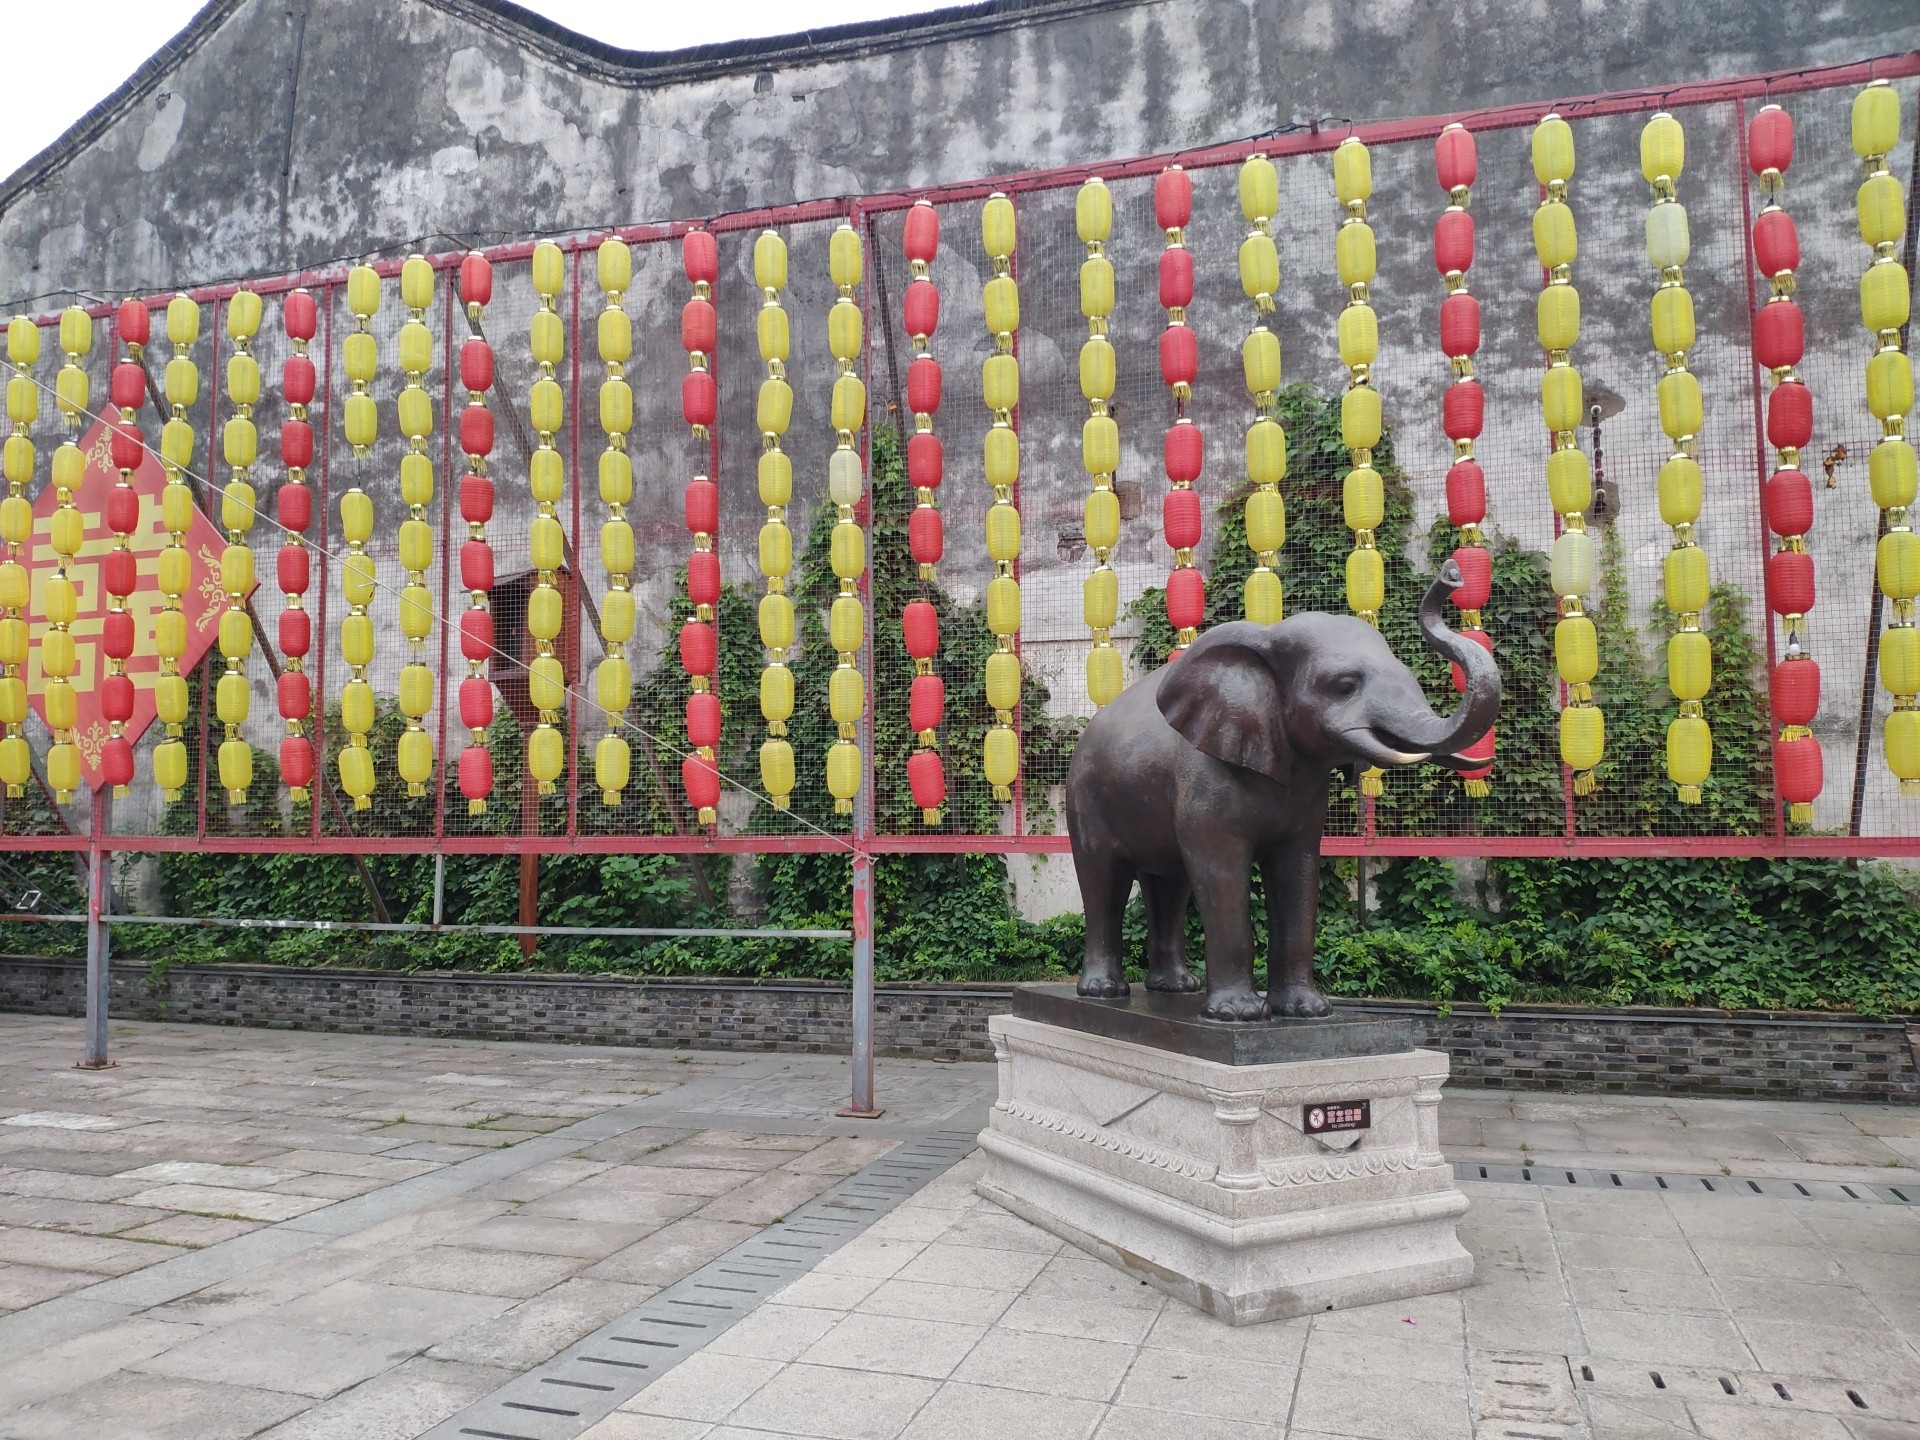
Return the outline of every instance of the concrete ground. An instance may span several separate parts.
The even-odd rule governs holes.
[[[751,1237],[915,1134],[978,1127],[994,1089],[990,1066],[882,1062],[880,1122],[837,1120],[847,1068],[832,1058],[492,1044],[149,1025],[115,1026],[115,1070],[80,1072],[78,1022],[0,1015],[0,1440],[404,1439],[421,1435]],[[1464,1292],[1235,1330],[1215,1323],[974,1197],[978,1154],[947,1171],[581,1434],[600,1440],[995,1436],[1303,1440],[1617,1440],[1685,1435],[1747,1440],[1920,1440],[1920,1202],[1920,1111],[1901,1107],[1451,1093],[1442,1107],[1443,1137],[1473,1205],[1461,1233],[1479,1268]],[[1668,1190],[1483,1182],[1479,1166],[1668,1176]],[[1807,1197],[1765,1199],[1705,1177],[1799,1181]]]

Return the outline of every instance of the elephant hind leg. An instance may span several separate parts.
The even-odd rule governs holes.
[[[1135,878],[1135,867],[1125,858],[1113,852],[1085,853],[1076,845],[1074,855],[1086,919],[1084,960],[1076,990],[1081,996],[1118,997],[1130,993],[1124,972],[1124,915]]]
[[[1152,991],[1190,993],[1200,989],[1200,982],[1187,965],[1185,926],[1191,888],[1184,876],[1174,877],[1142,874],[1140,881],[1148,927],[1147,988]]]

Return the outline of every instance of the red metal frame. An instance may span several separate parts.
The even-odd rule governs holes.
[[[1108,180],[1152,177],[1172,162],[1190,170],[1239,164],[1256,149],[1276,158],[1329,151],[1351,133],[1374,145],[1429,139],[1455,120],[1481,132],[1532,125],[1549,108],[1576,119],[1663,109],[1730,104],[1735,122],[1744,220],[1752,218],[1743,126],[1746,101],[1920,74],[1920,51],[1866,62],[1671,87],[1361,125],[1315,128],[1112,162],[1037,170],[983,180],[734,212],[710,218],[600,230],[557,242],[573,266],[570,469],[572,490],[576,641],[579,635],[580,592],[580,268],[586,255],[611,233],[634,245],[673,242],[695,227],[723,233],[850,218],[858,226],[873,214],[906,209],[923,198],[948,203],[982,200],[997,190],[1013,197],[1077,185],[1093,174]],[[878,834],[858,823],[853,834],[582,836],[579,832],[579,767],[583,763],[577,690],[571,701],[566,834],[455,835],[446,833],[446,719],[451,697],[443,630],[434,819],[429,833],[416,836],[329,835],[321,814],[329,755],[322,702],[314,718],[317,777],[309,832],[305,837],[207,835],[208,717],[202,717],[199,815],[194,835],[0,835],[0,850],[256,853],[440,854],[683,853],[1064,853],[1066,836],[1024,834],[1024,805],[1016,798],[1013,834]],[[1321,849],[1327,855],[1634,856],[1920,856],[1920,836],[1784,836],[1776,799],[1770,834],[1751,836],[1579,836],[1569,794],[1564,831],[1552,835],[1494,838],[1479,836],[1384,837],[1375,833],[1370,803],[1356,835],[1327,837]],[[264,297],[309,287],[325,305],[319,466],[318,627],[327,634],[331,569],[327,542],[333,393],[333,306],[349,268],[345,264],[243,283]],[[455,542],[451,509],[454,333],[460,300],[451,272],[447,277],[442,510],[442,607],[444,611]],[[217,453],[221,325],[225,303],[242,285],[225,282],[186,292],[212,309],[212,358],[205,372],[212,398],[200,503],[212,512]],[[527,260],[535,246],[529,241],[486,250],[495,264]],[[1767,468],[1758,371],[1753,396],[1763,485]],[[316,645],[315,684],[327,695],[327,645]],[[720,426],[710,435],[709,474],[720,481]],[[427,257],[435,269],[453,272],[465,250]],[[862,780],[867,806],[875,801],[873,759],[869,752]],[[383,278],[399,274],[402,258],[372,262]],[[876,699],[868,644],[869,714]],[[88,312],[104,319],[114,308],[102,303]],[[1769,614],[1768,660],[1775,645]],[[871,316],[871,284],[862,309]]]

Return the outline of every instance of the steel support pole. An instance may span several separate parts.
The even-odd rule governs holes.
[[[852,915],[853,945],[851,1091],[850,1104],[838,1113],[845,1117],[876,1118],[882,1113],[874,1104],[874,963],[872,909],[871,855],[863,845],[855,850],[853,863]]]
[[[113,1062],[109,1059],[109,1038],[110,928],[102,922],[107,906],[108,855],[95,843],[89,852],[87,914],[87,951],[85,1055],[80,1067],[92,1069],[108,1068]]]
[[[445,874],[445,853],[443,851],[435,853],[432,924],[437,929],[443,923]]]

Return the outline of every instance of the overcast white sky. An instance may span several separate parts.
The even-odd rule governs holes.
[[[16,57],[7,70],[4,104],[0,104],[0,177],[11,173],[61,134],[179,31],[201,6],[201,0],[0,0],[5,15],[6,49]],[[666,50],[726,40],[788,33],[934,9],[966,0],[699,0],[695,3],[634,3],[630,0],[519,0],[528,8],[583,34],[630,49]]]

